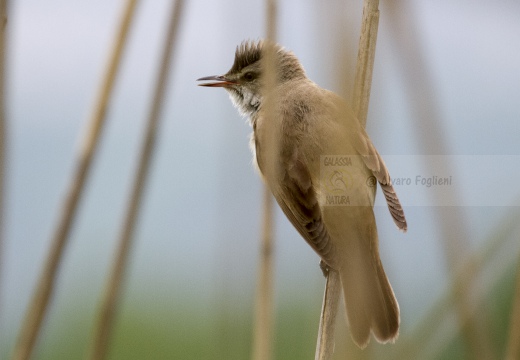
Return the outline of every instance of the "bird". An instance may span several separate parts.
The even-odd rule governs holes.
[[[335,93],[321,87],[308,78],[302,65],[294,53],[269,40],[246,40],[236,47],[233,65],[225,75],[208,76],[197,79],[204,87],[223,87],[229,94],[232,102],[241,114],[248,119],[253,131],[251,137],[251,150],[258,170],[285,215],[297,231],[321,258],[322,269],[338,272],[341,282],[349,330],[354,343],[361,348],[365,348],[373,335],[379,343],[394,343],[399,334],[400,310],[393,290],[383,268],[378,249],[378,235],[373,208],[377,182],[381,188],[394,222],[399,230],[406,233],[407,225],[403,209],[394,189],[386,165],[348,103]],[[333,187],[342,194],[331,194],[330,178],[336,170],[348,181],[348,189]],[[273,82],[268,86],[268,74],[273,74]]]

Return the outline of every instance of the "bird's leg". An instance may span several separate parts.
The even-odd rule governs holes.
[[[329,273],[331,269],[329,265],[328,265],[322,260],[320,260],[320,265],[319,263],[320,268],[322,271],[324,277],[327,278]]]

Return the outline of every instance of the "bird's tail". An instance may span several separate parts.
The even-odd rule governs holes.
[[[398,337],[400,318],[398,304],[379,257],[377,237],[377,230],[373,228],[368,232],[376,238],[368,239],[359,239],[339,271],[343,289],[347,315],[352,338],[360,348],[364,348],[370,340],[370,331],[374,334],[377,341],[382,343],[393,342]]]

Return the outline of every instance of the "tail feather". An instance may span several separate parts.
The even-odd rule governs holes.
[[[384,271],[377,249],[377,232],[375,232],[375,242],[368,241],[368,239],[363,239],[357,242],[358,246],[352,248],[350,253],[340,270],[340,274],[351,335],[354,341],[359,347],[364,348],[370,340],[370,331],[374,334],[377,341],[382,343],[393,342],[398,337],[400,318],[398,304],[391,286]]]

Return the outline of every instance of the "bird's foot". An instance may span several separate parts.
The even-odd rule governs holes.
[[[331,270],[330,266],[326,264],[323,260],[320,260],[320,265],[319,263],[320,268],[322,271],[324,277],[327,278],[329,273]]]

